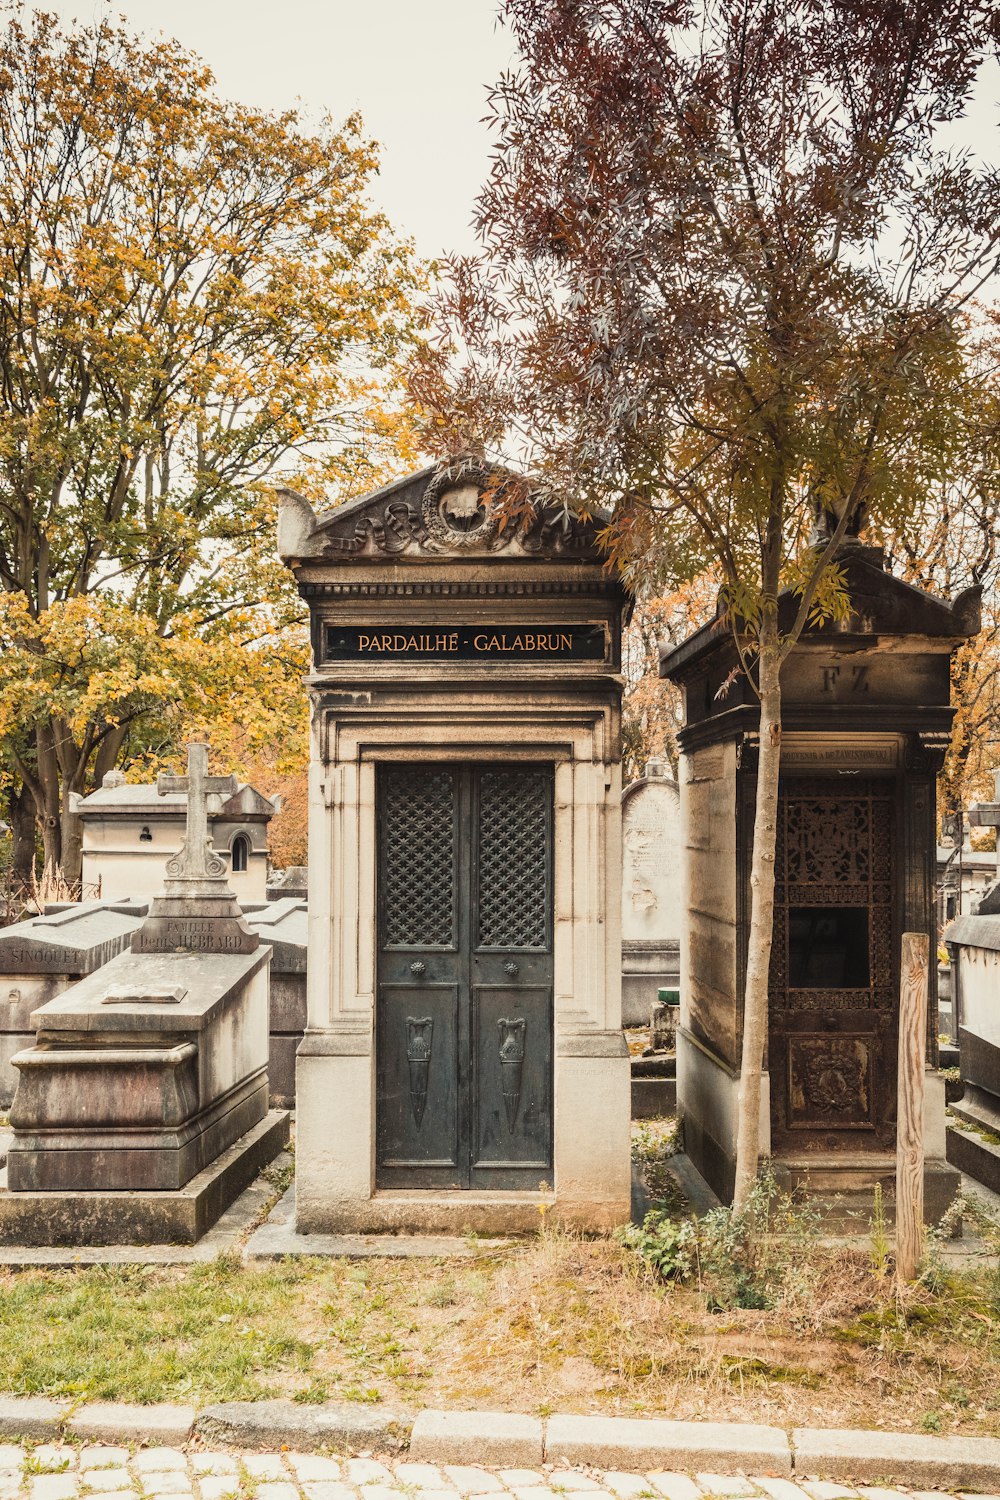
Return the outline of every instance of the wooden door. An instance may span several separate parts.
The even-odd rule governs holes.
[[[769,1060],[772,1106],[772,1150],[833,1154],[894,1148],[897,1027],[894,898],[895,786],[891,779],[845,777],[785,779],[780,783],[777,837],[775,922],[770,977]]]
[[[379,959],[376,1026],[378,1185],[414,1188],[534,1189],[552,1173],[552,768],[510,765],[415,764],[382,766],[378,780]]]

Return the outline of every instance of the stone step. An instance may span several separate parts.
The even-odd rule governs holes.
[[[963,1130],[949,1123],[946,1134],[947,1161],[995,1193],[1000,1193],[1000,1147],[972,1130]],[[956,1115],[958,1110],[953,1105]]]

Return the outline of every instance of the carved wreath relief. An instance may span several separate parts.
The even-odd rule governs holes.
[[[811,1123],[824,1129],[866,1126],[871,1121],[870,1076],[870,1048],[868,1040],[855,1037],[821,1037],[799,1036],[790,1039],[789,1064],[792,1114],[800,1123]]]
[[[328,555],[395,554],[419,551],[435,553],[506,550],[528,554],[546,551],[558,554],[598,554],[591,522],[560,505],[540,502],[519,519],[501,528],[501,508],[490,501],[501,475],[487,465],[471,459],[454,462],[431,477],[417,506],[398,496],[389,496],[378,510],[342,522],[332,521],[324,530],[323,548]]]
[[[443,470],[431,480],[426,489],[421,507],[421,515],[428,537],[444,549],[479,548],[492,542],[499,528],[499,517],[488,508],[483,492],[488,481],[487,472],[468,466],[459,466],[457,470],[453,468]]]

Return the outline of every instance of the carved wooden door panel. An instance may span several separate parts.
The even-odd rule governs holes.
[[[781,782],[777,831],[775,923],[770,978],[769,1064],[772,1105],[772,1147],[775,1151],[824,1153],[890,1150],[894,1147],[897,1027],[894,903],[895,786],[889,778],[788,778]]]
[[[534,1188],[552,1172],[552,776],[550,768],[509,765],[462,766],[417,764],[381,767],[378,783],[379,961],[376,1025],[378,1185],[437,1188]]]

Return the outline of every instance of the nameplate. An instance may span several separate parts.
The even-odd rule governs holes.
[[[325,661],[433,660],[438,661],[602,661],[606,659],[607,631],[603,624],[535,625],[468,625],[434,628],[405,626],[392,628],[327,626],[325,634]]]

